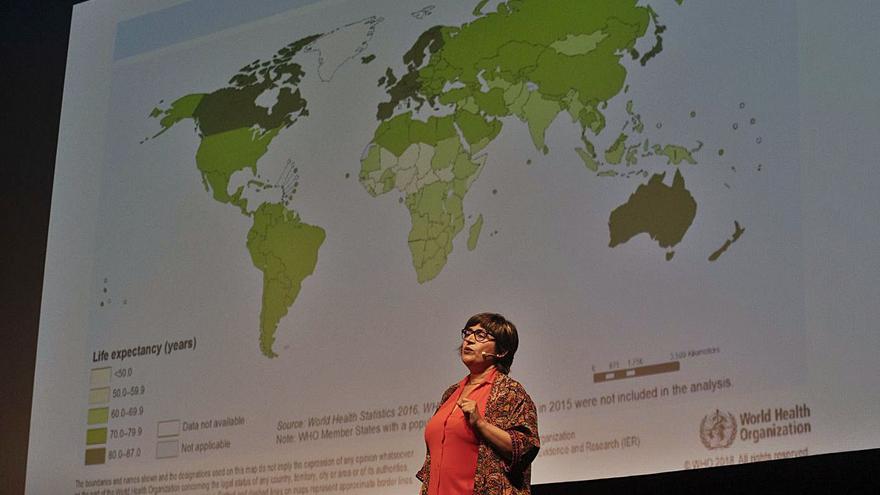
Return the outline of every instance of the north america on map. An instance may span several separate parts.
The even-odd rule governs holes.
[[[176,99],[166,108],[154,108],[150,117],[160,119],[161,130],[152,138],[158,137],[183,120],[191,120],[197,128],[200,143],[194,159],[205,187],[215,201],[236,207],[241,214],[251,218],[253,223],[245,242],[254,266],[263,273],[262,305],[259,320],[259,345],[261,353],[269,358],[277,356],[273,346],[278,325],[298,297],[303,281],[313,274],[326,233],[322,227],[305,222],[295,211],[289,208],[291,190],[284,184],[271,184],[261,181],[257,173],[257,163],[266,153],[269,146],[283,131],[309,116],[308,101],[297,86],[307,74],[303,64],[295,60],[304,53],[317,52],[319,61],[313,70],[322,82],[331,80],[337,69],[363,52],[382,18],[370,17],[325,33],[320,33],[301,38],[281,48],[268,60],[256,59],[230,78],[229,85],[208,93],[187,94]],[[247,198],[246,189],[262,189],[280,188],[278,200],[252,204]],[[233,174],[249,171],[251,178],[242,185],[230,183]],[[274,103],[268,107],[259,104],[261,97],[268,93],[274,94]]]

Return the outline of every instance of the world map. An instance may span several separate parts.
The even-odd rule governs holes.
[[[469,218],[463,201],[490,161],[488,149],[506,127],[525,126],[534,149],[545,156],[552,153],[545,138],[552,123],[565,117],[581,136],[575,151],[586,171],[601,180],[630,180],[635,182],[629,200],[608,213],[608,246],[614,248],[643,233],[650,236],[670,260],[693,223],[699,206],[687,186],[683,164],[696,165],[704,144],[652,143],[633,100],[626,101],[623,129],[607,129],[609,102],[628,93],[626,60],[646,69],[662,52],[666,28],[652,6],[629,0],[511,0],[504,2],[478,1],[469,20],[458,25],[434,25],[423,31],[400,56],[400,65],[387,68],[380,80],[363,84],[378,84],[387,97],[375,103],[375,132],[359,158],[358,180],[364,191],[374,197],[398,193],[410,219],[407,243],[417,283],[426,284],[442,273]],[[258,165],[272,143],[293,126],[306,125],[313,108],[299,85],[308,77],[328,84],[342,65],[373,63],[370,41],[385,19],[373,15],[326,32],[300,37],[267,56],[255,59],[233,74],[224,87],[176,97],[168,105],[162,101],[150,114],[161,126],[153,140],[185,120],[194,124],[200,142],[194,159],[205,189],[217,203],[233,207],[252,222],[245,241],[252,263],[263,275],[259,332],[259,351],[268,358],[277,356],[274,346],[277,327],[298,298],[304,280],[314,274],[327,231],[297,213],[294,198],[299,184],[295,165],[288,163],[282,180],[269,181],[260,175]],[[476,250],[485,220],[479,214],[468,227],[467,249]],[[708,258],[715,262],[745,230],[737,221],[734,236]],[[428,22],[436,7],[431,5],[411,14],[414,20]],[[599,150],[597,138],[614,132],[612,145]],[[656,170],[658,163],[669,170]]]

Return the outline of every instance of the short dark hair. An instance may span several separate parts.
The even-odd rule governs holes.
[[[479,313],[469,318],[465,326],[467,328],[479,325],[495,338],[496,354],[505,354],[497,360],[495,364],[497,369],[503,373],[508,374],[512,365],[515,353],[518,347],[518,335],[516,327],[513,323],[500,314],[494,313]]]

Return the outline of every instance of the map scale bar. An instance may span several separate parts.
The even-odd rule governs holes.
[[[594,383],[631,378],[663,373],[680,371],[680,361],[672,361],[670,362],[615,370],[613,371],[594,373],[593,378]]]

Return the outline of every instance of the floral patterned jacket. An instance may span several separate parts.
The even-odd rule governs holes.
[[[531,463],[540,448],[535,405],[520,383],[502,373],[498,373],[493,383],[483,416],[485,420],[510,433],[513,448],[512,457],[508,462],[487,442],[481,439],[479,444],[473,495],[530,495],[530,485]],[[430,470],[430,453],[427,453],[424,465],[415,476],[422,482],[421,495],[426,495]],[[439,404],[444,403],[459,388],[457,383],[446,389]]]

